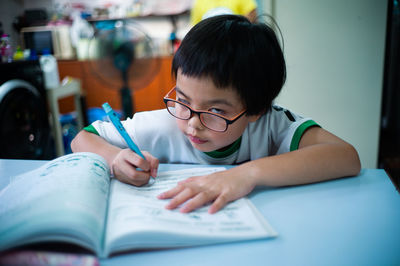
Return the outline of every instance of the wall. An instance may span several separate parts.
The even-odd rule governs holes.
[[[306,0],[298,1],[282,0],[276,1],[264,0],[263,4],[265,11],[274,13],[284,38],[284,50],[287,63],[287,83],[277,100],[279,104],[286,106],[296,112],[313,118],[323,127],[354,145],[359,152],[363,168],[377,168],[377,161],[383,72],[387,1],[365,0],[338,1],[320,0]]]

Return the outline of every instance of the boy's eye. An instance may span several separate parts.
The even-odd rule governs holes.
[[[178,101],[179,101],[188,105],[189,105],[189,102],[186,100],[178,97],[177,100]]]
[[[222,115],[226,113],[222,110],[217,108],[210,108],[209,110],[210,112]]]

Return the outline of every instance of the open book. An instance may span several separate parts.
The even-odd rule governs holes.
[[[137,187],[122,183],[110,177],[109,167],[102,157],[91,153],[76,153],[57,158],[37,169],[19,176],[12,178],[9,185],[0,191],[0,251],[26,244],[53,241],[65,242],[79,245],[92,251],[100,257],[107,257],[114,253],[136,249],[181,247],[272,237],[276,236],[276,233],[248,199],[244,198],[234,201],[218,212],[212,215],[207,213],[207,206],[185,215],[177,210],[168,210],[164,208],[168,201],[155,198],[158,194],[175,186],[177,182],[191,176],[201,175],[225,169],[207,167],[193,168],[181,170],[160,172],[158,177],[145,186]]]

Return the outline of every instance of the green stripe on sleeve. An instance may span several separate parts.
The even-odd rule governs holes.
[[[91,124],[87,126],[82,129],[88,132],[98,135],[100,134],[98,132],[92,124]]]
[[[296,130],[293,136],[290,147],[290,151],[293,151],[298,149],[301,138],[306,130],[311,127],[316,126],[320,127],[316,122],[312,120],[308,120],[301,124]]]

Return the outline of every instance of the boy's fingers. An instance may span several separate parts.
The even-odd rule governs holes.
[[[114,174],[116,174],[118,176],[122,176],[124,179],[125,181],[126,177],[128,177],[133,175],[135,170],[134,169],[131,164],[127,163],[123,163],[119,165],[117,169],[117,167],[114,168]]]
[[[189,199],[193,196],[193,190],[187,188],[178,194],[173,198],[171,200],[166,206],[167,209],[174,209]]]
[[[118,176],[120,181],[137,186],[140,186],[146,184],[150,178],[150,176],[149,172],[137,170],[138,165],[133,165],[132,163],[132,159],[128,159],[124,161],[126,162],[119,165],[118,169],[117,170],[114,166],[114,175]],[[129,156],[129,158],[133,157]]]
[[[181,208],[181,212],[182,212],[186,213],[203,206],[205,204],[213,200],[214,197],[210,194],[205,192],[202,192],[198,194],[189,201]]]
[[[128,156],[125,156],[125,160],[135,167],[138,168],[140,168],[145,171],[149,171],[150,169],[150,163],[146,160],[141,157],[141,156],[130,150],[128,150]]]
[[[182,191],[185,188],[182,186],[177,186],[173,188],[158,195],[158,198],[161,199],[168,199],[173,197]]]
[[[220,194],[210,207],[208,211],[211,214],[215,213],[225,206],[228,202],[228,200],[224,194]]]
[[[133,170],[132,172],[126,175],[125,176],[126,183],[128,183],[137,186],[141,186],[148,183],[150,176],[148,172],[146,172],[130,169]]]
[[[157,177],[157,173],[158,169],[156,168],[152,168],[151,171],[151,175],[153,178]]]
[[[151,155],[151,154],[145,151],[143,151],[143,154],[148,162],[150,163],[150,174],[152,177],[156,177],[157,175],[158,168],[159,164],[159,160]]]
[[[150,172],[152,177],[157,177],[158,170],[159,164],[159,160],[153,157],[153,158],[150,162]]]

